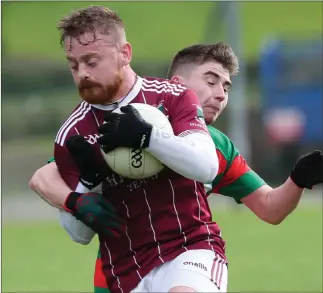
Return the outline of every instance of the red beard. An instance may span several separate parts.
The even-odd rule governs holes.
[[[114,101],[122,83],[122,77],[120,73],[118,73],[113,83],[107,85],[103,85],[87,80],[82,80],[79,86],[79,93],[82,99],[86,101],[91,104],[103,104],[103,105]]]

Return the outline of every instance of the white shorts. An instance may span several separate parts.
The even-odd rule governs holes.
[[[224,260],[211,250],[190,250],[181,254],[174,259],[163,264],[155,268],[141,280],[137,287],[132,290],[131,293],[154,292],[167,292],[172,288],[178,286],[183,286],[191,288],[198,292],[227,292],[228,273],[227,266]]]

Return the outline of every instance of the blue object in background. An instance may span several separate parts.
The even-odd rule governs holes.
[[[304,116],[305,120],[304,131],[298,141],[304,143],[321,143],[323,140],[323,104],[322,100],[323,94],[322,53],[322,40],[290,40],[276,39],[267,44],[261,52],[260,65],[260,81],[262,97],[261,106],[261,110],[264,117],[274,109],[297,109]]]

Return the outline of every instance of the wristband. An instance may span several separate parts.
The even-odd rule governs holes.
[[[71,212],[70,213],[74,211],[77,201],[81,195],[80,193],[76,192],[71,192],[66,199],[64,204],[64,208],[67,212]]]

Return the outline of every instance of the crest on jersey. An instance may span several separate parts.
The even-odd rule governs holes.
[[[203,110],[200,106],[200,105],[195,104],[196,108],[196,119],[204,124],[205,122],[204,117]]]
[[[168,118],[167,112],[168,112],[164,105],[164,100],[162,101],[155,107],[159,110]]]
[[[164,115],[165,113],[165,108],[163,104],[161,102],[157,107],[158,111],[159,109]]]
[[[202,118],[204,118],[204,116],[202,108],[199,106],[197,106],[197,117]]]

